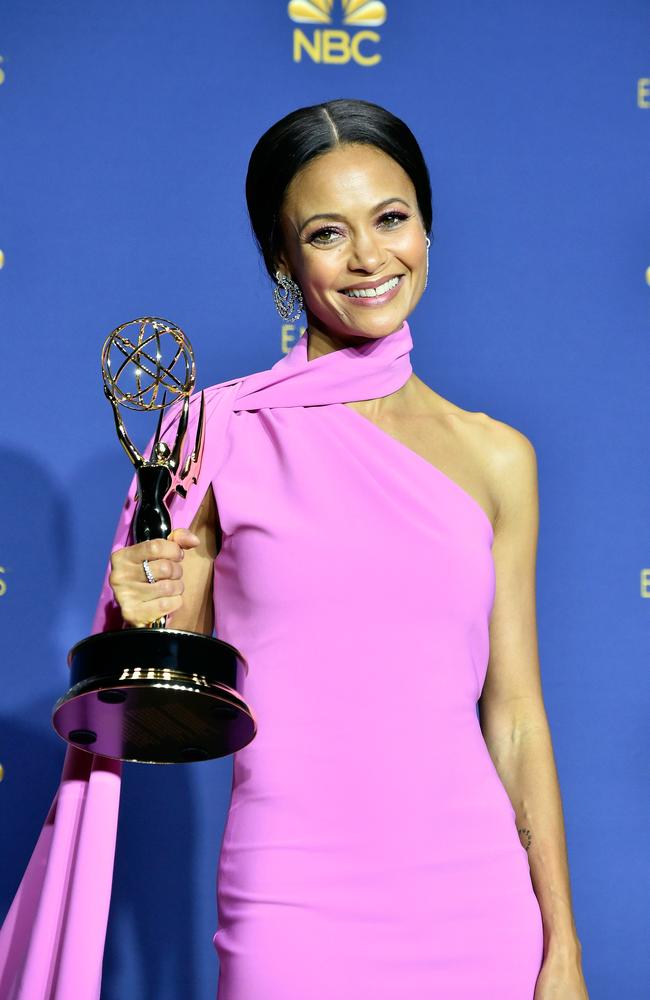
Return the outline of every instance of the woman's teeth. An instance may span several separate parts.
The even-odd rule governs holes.
[[[383,294],[397,285],[401,276],[397,276],[374,288],[343,290],[343,293],[351,297],[374,297]]]

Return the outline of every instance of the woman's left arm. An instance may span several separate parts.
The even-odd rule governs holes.
[[[573,914],[565,831],[560,791],[549,726],[542,695],[536,621],[536,559],[539,517],[536,452],[527,437],[503,422],[491,421],[490,473],[497,505],[493,545],[496,580],[495,600],[490,621],[490,655],[485,682],[479,703],[480,725],[490,754],[515,811],[520,840],[528,853],[532,884],[541,908],[544,938],[544,958],[533,1000],[589,1000],[581,964],[581,949]]]

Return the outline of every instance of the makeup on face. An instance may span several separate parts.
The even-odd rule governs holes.
[[[372,147],[343,146],[324,154],[305,167],[288,189],[283,222],[286,252],[285,265],[302,288],[311,327],[340,336],[349,330],[375,332],[378,326],[391,326],[412,311],[422,292],[424,233],[413,185],[403,168],[382,151]]]

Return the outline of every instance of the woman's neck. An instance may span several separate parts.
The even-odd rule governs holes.
[[[379,339],[360,334],[351,334],[347,336],[325,330],[310,318],[308,318],[307,333],[307,362],[311,362],[317,358],[348,347],[357,347],[364,342],[370,339]],[[403,325],[401,321],[399,326]]]

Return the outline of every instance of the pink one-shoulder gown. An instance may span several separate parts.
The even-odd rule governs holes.
[[[476,714],[489,656],[489,622],[495,590],[491,521],[477,501],[447,475],[344,403],[388,395],[403,386],[410,374],[411,329],[406,322],[392,334],[307,361],[307,333],[270,369],[206,389],[208,417],[205,457],[198,486],[171,511],[176,526],[189,525],[207,488],[214,489],[223,540],[214,568],[215,632],[242,652],[249,666],[241,690],[255,713],[258,730],[252,742],[234,756],[232,793],[218,866],[216,948],[220,962],[218,1000],[530,1000],[543,957],[542,921],[512,806],[487,749]],[[67,751],[104,765],[112,791],[103,807],[109,833],[100,830],[92,805],[68,839],[76,882],[58,941],[57,992],[11,994],[23,1000],[51,997],[97,1000],[119,791],[119,769],[82,751]],[[95,631],[120,626],[119,613],[106,579],[95,619]],[[87,928],[93,879],[101,886],[102,920]],[[127,499],[113,546],[126,544],[133,509]],[[52,954],[51,934],[41,949],[42,963]]]

